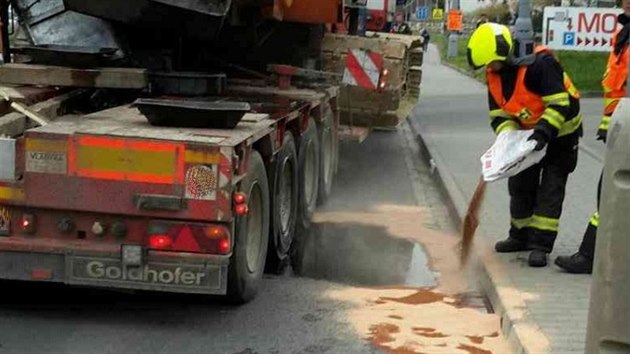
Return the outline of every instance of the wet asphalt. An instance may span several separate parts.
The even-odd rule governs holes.
[[[354,330],[346,319],[346,314],[354,305],[333,299],[327,294],[350,286],[369,287],[389,286],[424,287],[435,285],[436,275],[428,266],[428,259],[421,245],[411,241],[393,237],[386,228],[354,222],[320,222],[314,224],[309,235],[301,245],[301,256],[294,263],[296,270],[287,269],[284,275],[266,275],[258,296],[251,303],[237,307],[226,304],[221,298],[139,292],[116,292],[38,283],[0,282],[0,353],[293,353],[377,353],[381,352]],[[383,205],[416,206],[412,183],[405,160],[406,151],[399,132],[375,132],[363,143],[346,142],[342,144],[340,166],[332,197],[319,212],[370,212]]]

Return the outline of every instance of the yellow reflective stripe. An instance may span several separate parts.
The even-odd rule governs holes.
[[[600,130],[608,130],[611,117],[609,116],[603,116],[600,122],[600,124],[598,128]]]
[[[547,121],[553,126],[557,129],[560,130],[565,120],[565,117],[561,114],[552,108],[547,107],[544,112],[542,118],[543,119]]]
[[[580,94],[577,88],[572,84],[567,88],[568,94],[575,98],[580,98]]]
[[[220,164],[221,156],[219,152],[210,152],[202,151],[186,150],[185,155],[185,162],[189,164]]]
[[[566,72],[563,72],[563,79],[565,87],[570,95],[575,98],[580,98],[580,94],[576,86],[574,85],[569,76]]]
[[[510,116],[510,115],[501,109],[494,109],[496,110],[491,110],[489,113],[490,118],[492,119],[500,117],[509,118]]]
[[[590,224],[596,227],[599,227],[599,219],[600,215],[599,212],[595,212],[590,220]]]
[[[0,186],[0,200],[19,201],[24,201],[25,197],[25,195],[24,190],[20,188],[8,187]]]
[[[604,103],[605,107],[608,107],[609,105],[614,103],[620,100],[619,98],[604,98]]]
[[[497,135],[498,134],[505,131],[511,131],[518,130],[518,124],[512,120],[506,120],[497,127],[495,131]]]
[[[536,215],[534,215],[531,222],[529,226],[536,229],[540,230],[549,231],[553,231],[557,232],[559,228],[559,219],[552,218]]]
[[[558,133],[558,136],[564,136],[572,133],[579,129],[580,125],[581,125],[582,119],[581,115],[579,115],[564,123]]]
[[[532,217],[529,217],[525,218],[520,218],[522,219],[512,218],[511,221],[511,225],[518,229],[521,229],[525,227],[528,227],[532,221]]]
[[[555,94],[541,97],[546,106],[547,105],[548,105],[570,106],[569,95],[566,91],[561,93]]]

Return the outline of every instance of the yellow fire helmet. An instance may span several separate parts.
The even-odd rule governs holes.
[[[511,52],[513,45],[512,38],[508,27],[495,23],[484,23],[479,26],[472,34],[468,42],[467,51],[469,65],[475,69],[479,69],[494,61],[506,61]]]

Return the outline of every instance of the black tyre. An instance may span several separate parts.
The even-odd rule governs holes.
[[[336,166],[337,139],[334,129],[334,114],[329,104],[326,102],[322,108],[322,122],[319,128],[320,155],[319,188],[318,203],[323,204],[326,202],[331,193]]]
[[[298,185],[299,191],[297,229],[301,233],[310,227],[311,219],[316,208],[318,195],[320,170],[319,153],[320,149],[316,125],[312,118],[310,119],[308,126],[301,137],[298,151],[299,181]]]
[[[271,225],[269,241],[269,247],[267,255],[266,271],[270,273],[280,273],[288,263],[289,251],[294,238],[297,219],[298,217],[298,196],[299,192],[298,183],[298,164],[297,151],[294,139],[292,133],[286,133],[284,139],[283,144],[276,156],[275,162],[273,166],[273,184],[271,202]]]
[[[232,303],[241,304],[247,302],[254,298],[256,294],[263,275],[268,244],[269,230],[270,200],[268,180],[263,160],[259,153],[254,150],[250,160],[249,171],[241,183],[239,190],[246,194],[249,210],[247,215],[237,217],[236,222],[233,252],[230,262],[228,276],[228,298]]]

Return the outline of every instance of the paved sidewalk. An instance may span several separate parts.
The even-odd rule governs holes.
[[[485,285],[496,310],[502,314],[504,331],[517,353],[583,353],[590,288],[590,276],[565,274],[552,263],[556,256],[573,253],[578,247],[587,222],[595,207],[596,185],[602,165],[603,148],[594,138],[601,107],[601,99],[582,99],[582,110],[585,115],[585,135],[582,140],[578,168],[570,177],[561,222],[561,230],[548,268],[532,269],[527,266],[527,253],[501,255],[493,252],[491,248],[497,240],[505,238],[509,227],[509,207],[506,181],[489,184],[480,226],[476,238],[476,247],[485,271]],[[421,100],[412,117],[411,122],[435,167],[438,177],[451,201],[454,216],[462,218],[480,176],[479,156],[492,144],[494,137],[489,125],[486,86],[454,70],[440,64],[437,49],[432,45],[424,61]]]

